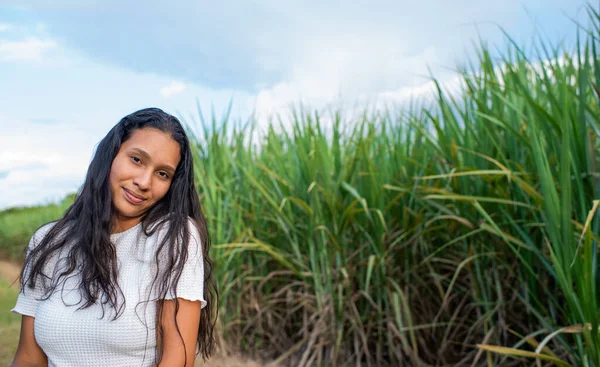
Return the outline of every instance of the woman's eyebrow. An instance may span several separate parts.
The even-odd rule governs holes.
[[[146,159],[151,160],[151,158],[149,154],[147,152],[140,148],[132,148],[132,150],[137,152],[138,153]]]
[[[152,160],[150,155],[144,150],[140,148],[132,148],[132,150],[136,152],[142,156],[145,159],[149,161],[151,161]],[[159,167],[169,171],[171,172],[169,173],[173,173],[177,170],[175,168],[168,164],[164,164]]]
[[[175,172],[175,168],[174,168],[170,165],[165,164],[165,165],[160,166],[159,168],[161,168],[167,171],[169,171],[170,174],[174,174]]]

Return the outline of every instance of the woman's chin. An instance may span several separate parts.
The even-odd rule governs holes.
[[[139,208],[134,208],[123,206],[117,206],[116,209],[116,213],[118,217],[122,220],[133,220],[139,218],[143,215],[144,211]]]

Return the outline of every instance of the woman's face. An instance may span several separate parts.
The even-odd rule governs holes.
[[[120,232],[128,229],[140,222],[142,216],[161,199],[165,196],[169,189],[176,169],[180,160],[180,146],[171,136],[159,130],[152,128],[142,128],[134,131],[128,140],[123,143],[112,163],[109,180],[112,197],[112,202],[116,212],[113,231]]]

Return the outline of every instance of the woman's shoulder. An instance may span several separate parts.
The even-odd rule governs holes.
[[[187,229],[188,243],[189,246],[197,246],[201,245],[201,238],[197,222],[193,218],[188,216],[186,221],[178,221],[179,229],[171,230],[175,222],[172,218],[166,218],[156,223],[149,225],[145,232],[149,237],[154,239],[158,244],[170,236],[174,236],[180,239],[184,232],[184,225]]]
[[[40,243],[48,234],[55,225],[56,225],[57,221],[53,221],[45,224],[39,227],[33,234],[30,241],[30,247],[33,247]]]

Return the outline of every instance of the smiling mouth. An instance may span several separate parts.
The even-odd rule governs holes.
[[[141,203],[147,199],[135,194],[128,190],[124,188],[123,189],[125,198],[131,203],[136,205]]]

